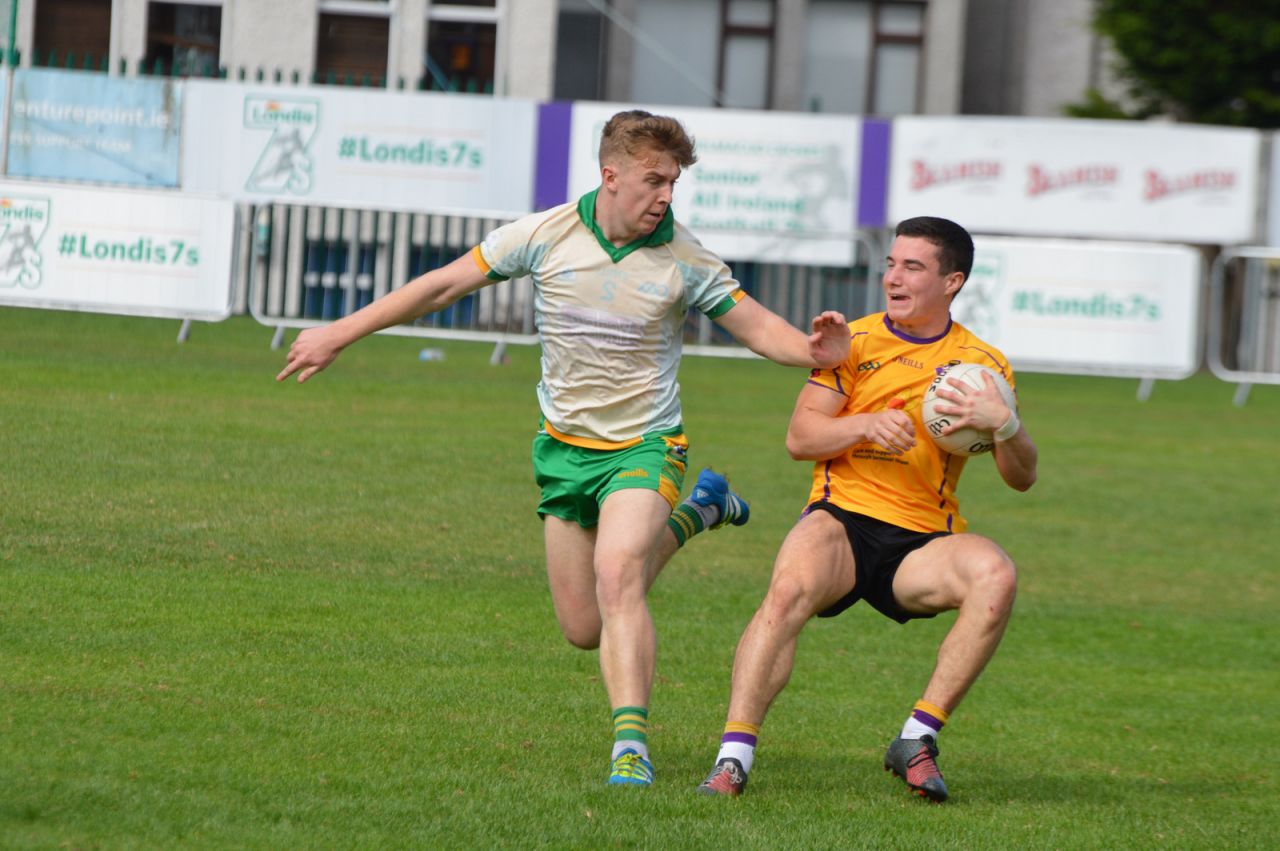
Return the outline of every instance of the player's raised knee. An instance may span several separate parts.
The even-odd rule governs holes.
[[[1016,566],[1010,557],[1001,550],[993,549],[978,558],[973,565],[971,572],[973,589],[980,591],[997,603],[1007,607],[1011,606],[1016,595],[1017,575]]]
[[[560,623],[561,632],[567,641],[576,648],[584,650],[597,650],[600,644],[601,630],[600,622],[598,620],[593,623]]]

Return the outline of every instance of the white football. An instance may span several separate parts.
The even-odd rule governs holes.
[[[951,390],[949,379],[959,380],[977,389],[984,388],[983,374],[991,376],[1007,407],[1016,413],[1016,398],[1012,389],[998,372],[986,366],[973,363],[959,363],[940,369],[926,391],[921,410],[922,421],[926,432],[935,444],[944,451],[954,455],[969,456],[985,453],[991,450],[994,445],[993,433],[972,428],[964,428],[946,435],[940,433],[951,424],[951,415],[936,412],[935,406],[940,403],[945,407],[947,401],[937,397],[936,392],[941,386]]]

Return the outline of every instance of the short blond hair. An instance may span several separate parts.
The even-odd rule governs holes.
[[[621,155],[633,159],[638,159],[646,153],[666,153],[671,155],[683,170],[697,162],[694,140],[676,119],[665,116],[658,116],[642,110],[630,110],[615,114],[606,124],[603,130],[599,150],[599,161],[602,166]]]

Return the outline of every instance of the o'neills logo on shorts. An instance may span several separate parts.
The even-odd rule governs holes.
[[[972,183],[988,183],[999,178],[1002,170],[1001,161],[985,160],[977,160],[937,165],[914,159],[911,165],[911,179],[910,188],[916,191],[943,184]]]
[[[1088,165],[1052,171],[1033,164],[1028,170],[1027,196],[1036,197],[1047,192],[1072,188],[1100,188],[1113,186],[1118,183],[1119,169],[1111,165]]]
[[[1162,174],[1154,169],[1150,169],[1145,172],[1143,198],[1148,201],[1155,201],[1171,195],[1193,192],[1201,192],[1210,194],[1226,192],[1234,189],[1236,185],[1236,175],[1233,171],[1213,170],[1204,170],[1176,176]]]

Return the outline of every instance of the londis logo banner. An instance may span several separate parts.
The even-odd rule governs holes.
[[[41,242],[49,223],[51,204],[49,197],[11,194],[0,197],[0,289],[20,287],[32,291],[42,284],[44,262],[42,254]]]
[[[247,96],[244,102],[243,128],[248,131],[267,131],[252,134],[263,142],[261,152],[247,179],[245,189],[253,193],[306,195],[312,187],[314,170],[313,156],[309,150],[320,125],[320,102],[312,99]]]
[[[218,320],[231,314],[231,257],[234,238],[234,208],[231,201],[173,193],[24,183],[0,183],[0,304],[135,315]]]
[[[975,258],[971,275],[951,305],[952,318],[1003,351],[1017,370],[1184,379],[1199,367],[1200,283],[1203,269],[1200,253],[1188,246],[1066,240],[1042,240],[975,236]]]
[[[974,232],[1228,244],[1255,240],[1261,135],[1257,130],[1115,121],[914,116],[893,120],[889,188],[889,225],[918,214],[952,218]]]
[[[281,201],[290,203],[508,217],[532,211],[537,105],[532,101],[484,96],[323,87],[274,88],[217,81],[190,81],[183,139],[182,179],[185,190],[225,195],[241,201]]]

